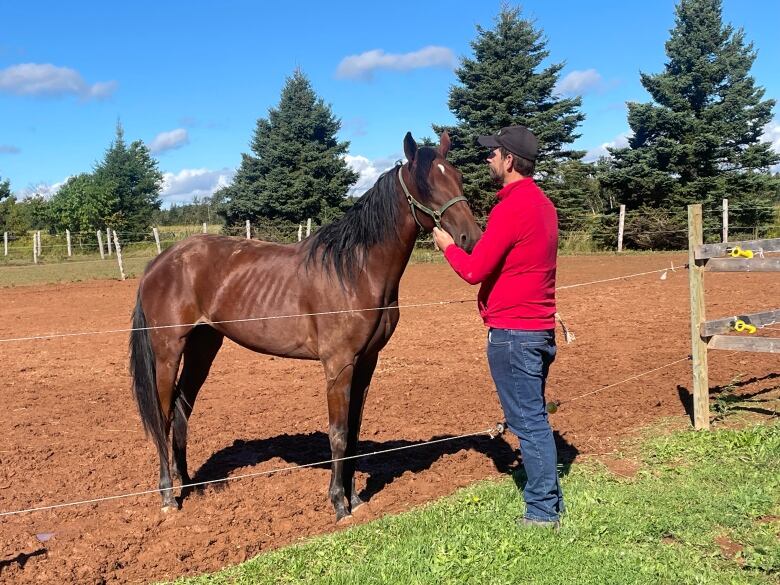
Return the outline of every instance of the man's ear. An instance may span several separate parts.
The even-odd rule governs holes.
[[[507,171],[511,171],[513,167],[514,161],[514,156],[512,153],[508,153],[503,159],[505,167]]]

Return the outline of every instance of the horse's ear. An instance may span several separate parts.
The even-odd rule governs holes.
[[[416,155],[417,149],[417,144],[415,140],[412,136],[411,132],[407,132],[404,138],[404,152],[407,159],[410,163],[414,161]]]
[[[439,153],[442,158],[446,158],[446,156],[450,149],[451,145],[451,141],[448,133],[446,130],[441,133],[440,138],[440,144],[438,149]]]

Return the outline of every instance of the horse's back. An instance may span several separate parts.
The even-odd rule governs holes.
[[[310,358],[317,357],[311,319],[278,319],[277,316],[309,313],[313,311],[313,304],[322,301],[321,297],[309,294],[313,280],[317,280],[317,270],[308,276],[305,267],[305,250],[302,244],[288,245],[223,236],[197,235],[170,248],[149,265],[140,285],[144,310],[153,324],[205,322],[239,344],[264,353]]]
[[[175,303],[194,303],[203,308],[213,303],[214,298],[225,285],[247,283],[263,273],[277,275],[291,270],[296,272],[301,263],[300,246],[279,244],[233,237],[205,234],[190,237],[166,250],[148,264],[140,284],[143,300],[164,297]]]

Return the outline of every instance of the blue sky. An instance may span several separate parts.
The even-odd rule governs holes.
[[[402,156],[402,138],[409,129],[418,138],[432,135],[431,124],[455,122],[446,104],[459,58],[471,55],[470,42],[476,38],[476,24],[491,28],[501,3],[496,0],[395,2],[390,5],[361,2],[228,2],[220,3],[139,0],[131,3],[95,2],[16,2],[0,1],[0,177],[10,179],[13,192],[23,196],[32,191],[51,192],[69,176],[91,170],[113,138],[116,121],[121,119],[127,140],[141,139],[152,148],[166,179],[163,199],[168,204],[206,195],[230,179],[250,141],[257,119],[277,104],[285,79],[299,66],[342,122],[341,137],[351,142],[348,160],[362,175],[360,188],[370,186],[378,173]],[[661,72],[665,61],[664,44],[674,23],[674,0],[593,0],[589,2],[532,0],[521,4],[524,15],[546,34],[551,62],[565,61],[560,91],[582,96],[585,117],[576,146],[595,156],[607,145],[622,144],[628,131],[625,102],[649,100],[639,81],[639,72]],[[723,0],[724,20],[744,29],[759,53],[752,72],[769,97],[780,101],[780,0]],[[780,152],[780,107],[764,135]]]

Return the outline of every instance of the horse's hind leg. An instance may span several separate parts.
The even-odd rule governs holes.
[[[182,485],[190,484],[190,480],[187,469],[186,449],[188,425],[188,420],[193,410],[197,395],[208,375],[212,363],[222,345],[224,336],[211,327],[204,325],[199,325],[189,334],[184,350],[182,371],[177,384],[176,397],[173,413],[172,432],[173,461],[172,472],[175,479],[179,479]],[[182,489],[182,496],[186,495]]]
[[[347,444],[345,456],[350,457],[356,455],[366,395],[378,360],[378,354],[373,354],[361,358],[356,365],[350,392],[349,415]],[[355,486],[355,471],[357,464],[357,459],[349,459],[344,462],[343,481],[346,492],[345,496],[350,504],[351,511],[356,510],[363,502],[358,495]]]
[[[175,341],[159,345],[164,347],[165,351],[156,350],[156,377],[158,397],[165,427],[165,443],[157,445],[160,462],[160,475],[159,488],[161,492],[163,511],[178,510],[178,505],[174,497],[168,455],[168,439],[172,417],[174,386],[181,358],[181,354],[184,341],[178,338]]]

